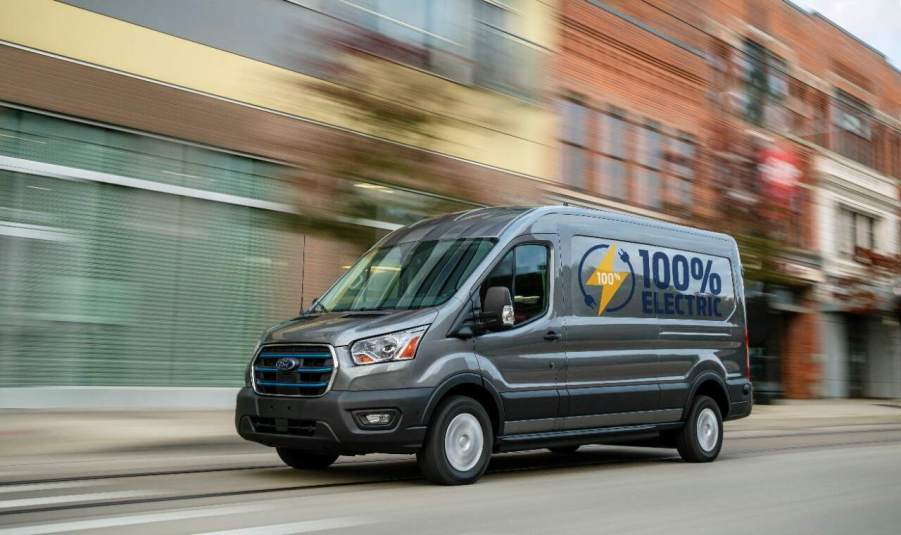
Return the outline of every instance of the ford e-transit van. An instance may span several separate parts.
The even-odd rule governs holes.
[[[322,469],[340,456],[375,452],[414,453],[426,478],[442,484],[473,483],[485,472],[492,452],[547,448],[555,452],[573,452],[582,444],[637,443],[677,448],[687,462],[709,462],[720,454],[724,421],[749,416],[752,404],[742,272],[736,241],[729,236],[612,212],[563,206],[534,208],[484,208],[426,220],[392,232],[361,257],[308,311],[265,332],[247,370],[245,384],[237,397],[236,426],[241,437],[273,447],[284,462],[298,469]]]

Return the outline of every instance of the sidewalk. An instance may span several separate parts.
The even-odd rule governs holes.
[[[8,462],[10,457],[24,458],[45,455],[69,455],[113,453],[158,453],[176,449],[244,453],[260,451],[259,447],[245,441],[235,434],[232,411],[89,411],[1,410],[0,418],[0,464]],[[786,401],[776,405],[757,405],[749,418],[726,423],[726,433],[740,435],[792,431],[854,425],[901,424],[901,400],[812,400],[808,401]]]

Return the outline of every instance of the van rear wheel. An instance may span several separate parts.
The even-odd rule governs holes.
[[[721,450],[723,439],[723,419],[718,405],[712,398],[705,396],[698,396],[693,403],[684,427],[676,433],[675,439],[676,447],[681,457],[688,462],[711,462],[717,458]]]
[[[417,454],[417,460],[421,471],[426,478],[435,483],[447,485],[471,484],[478,480],[486,470],[489,463],[494,439],[490,419],[483,406],[474,399],[464,396],[454,396],[441,403],[437,409],[430,425],[423,448]]]
[[[317,470],[324,469],[333,464],[339,456],[338,454],[325,453],[281,447],[277,447],[276,450],[282,461],[289,466],[296,469]]]

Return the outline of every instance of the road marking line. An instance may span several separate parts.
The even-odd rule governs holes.
[[[97,485],[97,481],[73,481],[71,482],[59,482],[37,483],[29,483],[4,486],[0,486],[0,494],[7,493],[28,492],[35,491],[82,487]]]
[[[272,507],[248,506],[229,506],[227,507],[214,507],[198,509],[183,509],[152,513],[101,518],[89,520],[81,520],[50,524],[40,524],[0,529],[0,535],[35,535],[61,533],[91,529],[99,529],[169,521],[258,512]]]
[[[372,523],[373,521],[368,519],[351,517],[340,517],[306,521],[251,527],[239,528],[219,531],[198,533],[197,535],[285,535],[351,527]]]
[[[58,504],[85,501],[92,501],[115,498],[130,498],[148,496],[158,494],[160,492],[148,491],[117,491],[113,492],[102,492],[72,495],[50,496],[45,497],[17,499],[0,501],[0,509],[5,509],[34,506],[39,505]]]

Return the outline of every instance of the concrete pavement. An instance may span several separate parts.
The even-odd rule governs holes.
[[[39,533],[178,533],[272,534],[305,533],[430,534],[665,533],[796,534],[896,534],[901,518],[897,490],[901,475],[901,427],[893,418],[882,423],[854,424],[860,412],[841,415],[849,421],[838,426],[835,418],[819,418],[829,425],[781,430],[764,428],[728,431],[722,457],[712,464],[684,464],[672,450],[600,446],[583,447],[577,454],[560,456],[543,451],[496,455],[486,476],[477,485],[451,488],[430,485],[419,478],[410,456],[348,458],[324,472],[301,472],[277,465],[249,466],[235,461],[231,468],[179,470],[161,473],[134,472],[148,468],[145,453],[103,453],[107,459],[129,458],[134,466],[104,477],[83,468],[82,474],[66,478],[53,471],[39,483],[20,480],[0,486],[0,535]],[[72,465],[72,457],[48,457],[37,468]],[[232,452],[229,456],[242,460],[257,454]],[[189,450],[172,450],[173,463]]]

